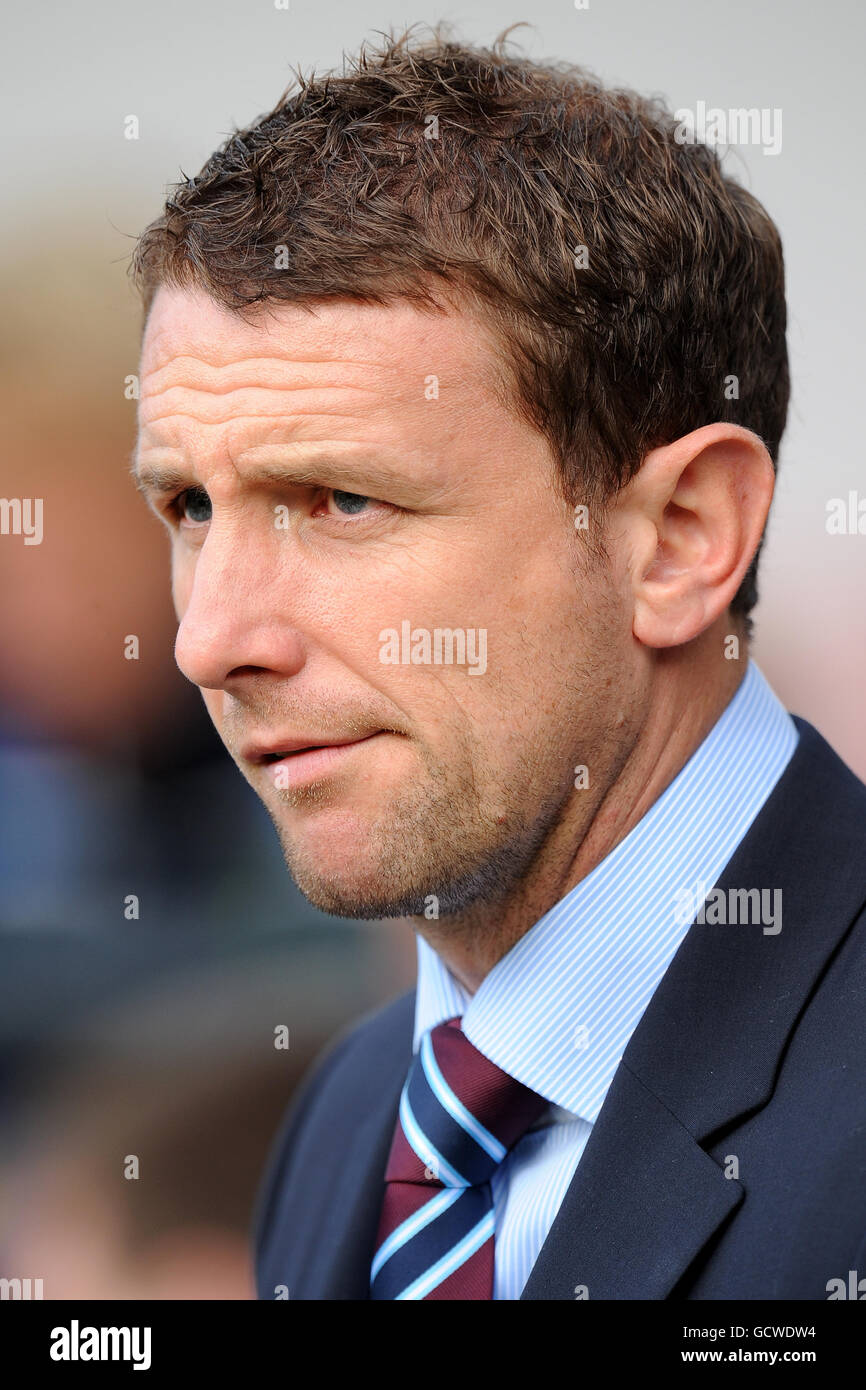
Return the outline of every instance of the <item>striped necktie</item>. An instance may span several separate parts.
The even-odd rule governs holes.
[[[539,1117],[549,1102],[507,1074],[476,1049],[462,1031],[459,1018],[453,1018],[425,1033],[402,1091],[397,1124],[385,1174],[385,1194],[371,1273],[371,1298],[381,1300],[492,1299],[494,1259],[494,1212],[490,1179],[508,1151]]]

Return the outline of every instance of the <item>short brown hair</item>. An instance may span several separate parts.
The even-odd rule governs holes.
[[[142,233],[131,268],[147,311],[158,285],[199,286],[232,311],[270,300],[306,304],[340,298],[384,305],[402,297],[435,311],[457,301],[487,317],[499,343],[515,410],[544,434],[553,449],[566,499],[601,505],[634,475],[647,451],[714,421],[734,421],[760,435],[776,465],[789,393],[783,253],[777,228],[754,196],[723,172],[717,154],[705,144],[677,141],[677,122],[659,100],[604,86],[584,69],[563,63],[544,65],[506,53],[506,33],[488,50],[453,43],[438,25],[430,39],[416,42],[412,29],[362,49],[341,73],[296,79],[271,112],[228,138],[197,175],[173,187],[162,215]],[[757,554],[730,608],[745,617],[756,601]]]

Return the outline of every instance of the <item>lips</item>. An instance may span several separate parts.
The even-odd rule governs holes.
[[[305,787],[337,777],[352,766],[354,759],[364,759],[365,753],[356,751],[385,734],[382,729],[370,734],[342,742],[302,742],[298,740],[280,740],[280,746],[258,747],[247,751],[251,754],[250,761],[267,770],[265,775],[273,780],[274,787],[279,790],[299,792]]]
[[[304,736],[283,738],[266,743],[255,743],[245,746],[242,750],[242,756],[246,761],[260,765],[269,765],[304,753],[308,753],[321,749],[336,749],[352,746],[375,736],[378,730],[370,734],[354,737],[330,739]]]

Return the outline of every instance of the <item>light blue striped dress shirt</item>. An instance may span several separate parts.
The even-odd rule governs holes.
[[[419,935],[414,1051],[425,1032],[451,1016],[462,1015],[464,1033],[492,1062],[551,1101],[551,1111],[508,1154],[492,1180],[496,1228],[494,1300],[518,1300],[580,1159],[626,1045],[692,921],[684,912],[684,889],[704,900],[788,764],[799,737],[795,724],[751,659],[742,682],[719,720],[670,785],[620,844],[536,923],[490,971],[474,995],[469,995]]]

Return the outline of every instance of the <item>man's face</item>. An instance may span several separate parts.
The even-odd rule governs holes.
[[[142,351],[138,469],[171,532],[178,665],[197,686],[228,750],[273,817],[290,871],[304,894],[323,910],[357,917],[420,914],[433,894],[443,915],[508,892],[562,827],[572,822],[578,842],[592,815],[587,790],[575,791],[575,766],[584,763],[602,775],[615,761],[637,681],[629,605],[618,565],[592,561],[571,507],[558,495],[550,446],[494,395],[495,361],[484,329],[463,314],[429,315],[403,302],[387,308],[338,302],[307,309],[281,304],[242,318],[223,310],[201,292],[161,288],[154,302]]]

